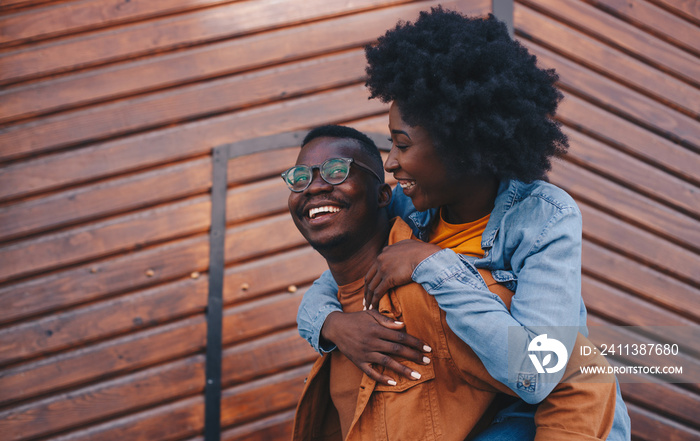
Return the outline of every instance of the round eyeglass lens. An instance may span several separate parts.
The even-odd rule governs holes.
[[[290,185],[294,190],[301,191],[306,188],[311,177],[311,171],[308,167],[304,166],[298,166],[290,170],[287,174],[287,180]]]
[[[323,164],[322,171],[324,179],[329,183],[335,185],[340,183],[344,181],[348,175],[350,166],[349,162],[342,159],[330,159]]]

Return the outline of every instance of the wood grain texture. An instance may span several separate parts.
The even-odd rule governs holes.
[[[137,0],[83,0],[79,1],[66,2],[21,12],[5,17],[2,32],[0,32],[0,43],[6,44],[33,40],[78,32],[154,16],[177,12],[197,7],[209,6],[230,1],[231,0],[151,0],[147,1]]]
[[[691,250],[700,250],[700,232],[697,228],[697,221],[689,217],[656,202],[633,191],[617,185],[601,177],[570,162],[557,162],[554,166],[550,175],[552,182],[561,187],[578,199],[598,207],[604,207],[607,212],[618,216],[623,220],[636,224]]]
[[[605,11],[630,22],[636,26],[652,32],[661,38],[666,40],[689,51],[694,52],[696,56],[700,56],[700,30],[687,21],[670,12],[647,1],[641,0],[587,0],[588,2]]]
[[[138,251],[128,252],[118,256],[92,262],[65,270],[19,282],[6,284],[0,288],[0,296],[7,308],[0,308],[0,322],[12,321],[106,298],[121,293],[149,287],[197,272],[205,271],[208,266],[208,235],[201,235],[190,239],[173,241],[164,245]]]
[[[114,99],[208,79],[278,63],[282,60],[293,60],[330,51],[362,46],[374,40],[397,21],[397,17],[414,18],[421,9],[435,2],[408,5],[326,20],[305,26],[279,30],[207,45],[95,69],[72,75],[16,87],[0,92],[6,119],[18,115],[38,113],[41,109],[54,110]],[[452,6],[467,5],[467,0],[448,2]]]
[[[286,101],[172,126],[158,130],[93,145],[77,150],[32,159],[7,166],[0,175],[0,197],[15,197],[117,174],[209,153],[213,146],[260,136],[311,127],[327,123],[359,118],[386,111],[387,105],[367,98],[365,86],[355,85]]]
[[[236,76],[194,85],[180,87],[172,91],[122,101],[98,107],[92,107],[9,127],[0,134],[0,141],[14,146],[18,153],[70,146],[87,140],[91,141],[208,116],[275,100],[359,82],[364,78],[364,58],[363,51],[355,51]]]
[[[188,200],[103,221],[24,241],[0,248],[0,258],[6,263],[0,267],[0,280],[3,280],[63,266],[126,250],[137,248],[152,243],[204,231],[209,227],[210,202],[207,196]]]
[[[532,39],[567,57],[582,63],[620,82],[626,83],[665,104],[679,109],[695,119],[700,113],[700,90],[665,73],[652,68],[644,63],[624,53],[589,36],[522,5],[516,4],[514,12],[514,19],[518,25],[518,31],[526,35],[528,39]]]
[[[206,192],[211,186],[211,159],[207,157],[111,180],[107,180],[91,185],[87,185],[56,193],[44,198],[34,199],[0,207],[0,241],[37,233],[77,223],[92,221],[114,214],[140,209],[181,198]]]
[[[700,176],[696,173],[700,168],[700,155],[653,133],[637,125],[576,96],[572,94],[567,94],[559,107],[557,118],[569,126],[603,140],[617,149],[637,157],[642,160],[698,186],[700,185]]]
[[[284,27],[337,14],[347,14],[370,8],[386,7],[406,0],[365,0],[349,3],[345,1],[311,0],[301,4],[277,0],[256,0],[258,1],[218,2],[205,9],[183,12],[163,18],[137,22],[114,28],[99,28],[90,33],[34,45],[31,51],[17,50],[3,54],[0,58],[0,84],[11,83],[106,63],[111,63],[220,40],[229,39],[256,32],[269,31],[278,27]]]
[[[557,18],[584,31],[595,38],[608,43],[641,59],[649,65],[663,70],[697,87],[700,76],[700,68],[695,57],[687,52],[661,40],[631,25],[580,1],[561,2],[554,0],[522,0],[518,2]]]
[[[559,83],[568,90],[589,97],[602,106],[652,129],[676,142],[682,143],[696,152],[700,152],[700,122],[688,116],[663,105],[648,97],[622,86],[548,50],[528,42],[526,45],[531,52],[536,55],[541,66],[556,69],[559,76]]]

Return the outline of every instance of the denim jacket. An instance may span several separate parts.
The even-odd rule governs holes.
[[[562,342],[570,355],[578,331],[587,337],[586,312],[581,295],[581,249],[582,223],[581,214],[575,202],[566,192],[551,184],[541,181],[527,183],[511,180],[501,182],[491,215],[482,237],[483,258],[466,257],[448,249],[434,253],[415,268],[411,278],[434,297],[445,312],[450,328],[475,351],[493,377],[510,388],[527,403],[534,404],[543,400],[561,379],[563,372],[538,374],[529,356],[528,346],[543,327],[556,327],[556,339]],[[335,347],[319,347],[320,330],[328,314],[341,309],[336,297],[337,285],[327,270],[304,295],[297,317],[299,332],[317,351],[328,352]],[[408,197],[397,186],[390,207],[390,215],[402,217],[411,227],[417,237],[426,241],[430,224],[437,214],[437,209],[421,212],[416,211]],[[496,280],[515,292],[509,311],[499,297],[491,293],[476,268],[489,269]],[[629,439],[629,418],[618,389],[615,423],[608,440]]]

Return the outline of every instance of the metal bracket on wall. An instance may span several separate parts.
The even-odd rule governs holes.
[[[514,0],[492,0],[492,11],[494,16],[505,23],[508,29],[511,38],[514,38]]]

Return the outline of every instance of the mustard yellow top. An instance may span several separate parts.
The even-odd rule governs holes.
[[[490,217],[490,213],[482,218],[472,222],[461,224],[451,224],[445,221],[443,217],[443,209],[441,208],[438,220],[429,235],[429,243],[435,244],[443,248],[448,248],[460,254],[481,258],[485,255],[481,245],[481,238]]]

